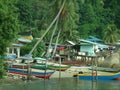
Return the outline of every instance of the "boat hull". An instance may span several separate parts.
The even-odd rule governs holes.
[[[49,68],[52,70],[63,71],[67,70],[69,68]]]
[[[66,70],[71,67],[69,66],[50,66],[50,70],[51,70],[64,71]]]
[[[50,69],[50,66],[46,65],[48,66],[44,65],[34,65],[32,66],[31,67],[31,68],[43,70]]]
[[[108,68],[102,67],[98,67],[96,68],[90,68],[90,70],[98,71],[109,72],[114,73],[118,73],[120,70],[116,68]]]
[[[8,72],[11,74],[15,74],[24,76],[28,76],[28,74],[32,75],[30,76],[36,76],[34,77],[40,78],[49,79],[50,77],[55,71],[50,71],[46,72],[48,71],[44,72],[38,72],[32,71],[29,73],[28,72],[27,70],[23,69],[9,68]]]
[[[23,69],[27,69],[28,67],[28,65],[12,65],[12,68],[16,68]]]
[[[12,63],[14,64],[10,64],[10,68],[14,68],[21,69],[27,69],[32,66],[33,66],[33,64],[29,64],[29,65],[25,63]]]
[[[78,74],[77,77],[81,80],[117,80],[117,78],[120,78],[120,74],[108,74],[110,75],[106,74],[102,75],[103,74],[97,75],[92,75],[82,74]]]

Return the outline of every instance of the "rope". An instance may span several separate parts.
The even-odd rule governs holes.
[[[35,49],[37,46],[42,40],[47,33],[55,22],[58,18],[60,16],[60,12],[61,13],[66,1],[67,0],[64,0],[62,5],[57,15],[54,19],[50,25],[47,29],[45,33],[43,35],[37,42],[29,53],[30,54],[32,54]]]

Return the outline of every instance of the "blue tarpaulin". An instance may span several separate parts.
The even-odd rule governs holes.
[[[18,57],[15,55],[9,55],[4,57],[6,58],[4,59],[16,59]]]

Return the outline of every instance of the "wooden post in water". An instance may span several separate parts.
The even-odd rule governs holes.
[[[61,57],[59,55],[59,81],[61,77]]]
[[[98,80],[97,71],[97,65],[98,63],[96,55],[92,60],[92,81],[97,81]],[[95,69],[95,70],[94,71],[94,69]]]
[[[97,72],[98,64],[98,52],[95,52],[95,79],[97,82],[98,78],[98,70]]]
[[[46,61],[45,59],[45,69],[44,78],[45,76],[44,81],[46,79],[46,75],[47,67],[47,63],[48,57]]]
[[[92,82],[94,79],[93,70],[94,72],[93,67],[93,59],[95,58],[92,58]]]
[[[96,55],[95,59],[96,71],[96,82],[98,79],[98,74],[97,70],[98,64],[98,57]]]
[[[31,76],[31,69],[29,59],[28,61],[28,70],[27,68],[28,73],[27,77],[27,81],[29,81]]]

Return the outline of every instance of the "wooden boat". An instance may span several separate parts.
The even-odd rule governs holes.
[[[32,66],[31,67],[31,68],[43,70],[48,69],[50,69],[51,66],[43,64],[39,65],[41,64],[36,64]]]
[[[57,67],[51,67],[50,69],[52,70],[63,71],[67,70],[69,68],[65,67],[59,67],[61,68]]]
[[[68,69],[69,68],[71,67],[67,65],[63,65],[55,64],[56,65],[51,65],[50,68],[51,70],[64,71]]]
[[[69,65],[79,66],[83,63],[80,61],[65,61],[63,62],[62,63],[62,64]]]
[[[13,68],[9,68],[8,71],[8,73],[13,74],[15,74],[23,76],[28,76],[28,74],[31,74],[29,75],[34,76],[38,78],[40,78],[49,79],[50,77],[55,71],[43,71],[45,70],[41,71],[37,70],[33,70],[29,73],[28,72],[28,70],[26,69],[21,69]]]
[[[110,74],[111,73],[105,74],[97,74],[97,76],[94,72],[94,74],[81,74],[83,73],[74,75],[75,76],[79,79],[82,80],[119,80],[120,77],[120,73]]]
[[[36,57],[34,58],[34,62],[37,62],[32,66],[30,66],[32,67],[30,68],[43,70],[50,69],[51,66],[47,64],[47,59],[46,58]],[[39,62],[39,63],[38,64],[38,62]]]
[[[99,67],[93,67],[95,68],[90,68],[90,70],[98,71],[109,72],[116,73],[120,71],[119,69],[115,68],[111,68]]]
[[[10,66],[13,68],[26,69],[28,68],[28,65],[24,63],[14,63]]]

